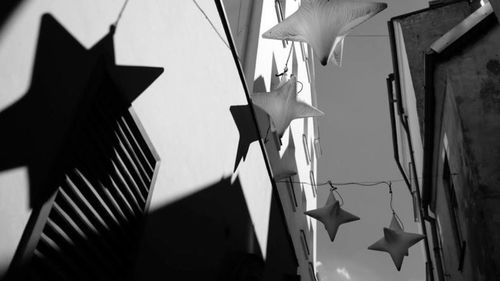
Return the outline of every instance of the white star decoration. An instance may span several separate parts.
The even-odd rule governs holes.
[[[402,264],[404,256],[408,256],[408,249],[415,244],[424,238],[425,236],[420,234],[404,232],[401,226],[397,220],[395,216],[393,216],[389,228],[384,228],[384,237],[382,238],[372,245],[367,248],[373,250],[380,251],[384,251],[389,253],[398,271],[400,271]]]
[[[354,28],[383,10],[387,7],[387,3],[371,2],[358,2],[350,0],[304,0],[298,10],[293,14],[263,34],[263,38],[306,42],[311,45],[315,53],[318,57],[322,65],[326,65],[328,61],[332,60],[340,67],[342,58],[344,37]]]
[[[290,124],[293,119],[320,116],[324,115],[323,112],[304,102],[297,100],[297,85],[296,78],[293,74],[290,79],[271,92],[261,93],[253,93],[251,97],[254,104],[266,112],[271,118],[271,131],[279,133],[278,134],[281,138],[285,130]]]
[[[337,232],[340,225],[346,223],[359,220],[360,218],[344,210],[340,206],[339,201],[336,200],[332,191],[330,194],[324,207],[312,210],[305,212],[305,214],[314,218],[318,220],[324,224],[325,228],[328,233],[332,242],[334,240]]]

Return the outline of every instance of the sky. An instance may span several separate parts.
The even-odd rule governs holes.
[[[349,37],[345,38],[342,68],[330,63],[325,68],[316,61],[316,83],[319,108],[325,112],[325,116],[318,118],[320,130],[322,157],[318,159],[318,183],[330,180],[338,182],[394,180],[402,178],[397,168],[393,155],[386,82],[387,75],[393,71],[388,37],[356,37],[352,35],[388,35],[387,22],[390,18],[427,7],[429,2],[425,0],[386,0],[388,8],[352,31]],[[367,250],[368,247],[383,236],[383,227],[388,227],[392,214],[389,207],[389,194],[386,186],[381,185],[377,187],[363,187],[351,186],[338,189],[344,200],[344,209],[360,217],[359,221],[342,225],[333,243],[329,239],[323,225],[318,225],[318,245],[317,250],[318,270],[322,281],[425,281],[425,271],[423,241],[410,248],[408,257],[405,257],[401,271],[397,271],[388,253]],[[407,232],[418,232],[418,225],[414,222],[411,197],[403,182],[395,182],[393,186],[394,194],[394,208],[402,220]],[[319,187],[318,206],[324,205],[329,191],[327,187]]]

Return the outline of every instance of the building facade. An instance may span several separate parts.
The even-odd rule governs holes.
[[[300,99],[312,105],[316,103],[312,52],[308,45],[261,39],[261,33],[298,8],[299,1],[194,1],[114,2],[41,1],[20,3],[3,16],[0,31],[0,81],[3,86],[0,96],[0,123],[2,134],[0,159],[0,221],[3,231],[0,241],[0,276],[53,280],[82,279],[117,279],[154,280],[158,279],[217,280],[315,280],[315,222],[302,213],[316,207],[316,160],[321,154],[317,124],[313,118],[294,120],[282,137],[268,133],[269,117],[251,104],[250,94],[255,91],[271,91],[293,74],[300,83]]]
[[[500,259],[496,250],[500,242],[497,234],[499,226],[495,218],[499,210],[496,195],[498,188],[496,156],[499,135],[496,127],[500,119],[494,108],[494,99],[498,95],[499,77],[495,67],[499,54],[499,34],[497,2],[433,1],[429,8],[393,18],[389,23],[390,36],[392,47],[394,71],[388,78],[390,108],[396,161],[415,199],[416,218],[421,220],[422,229],[426,235],[427,280],[497,280]]]

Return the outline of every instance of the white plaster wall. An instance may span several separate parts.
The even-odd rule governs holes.
[[[289,42],[287,47],[283,47],[282,41],[278,40],[263,39],[261,35],[278,23],[275,7],[275,0],[264,0],[262,12],[254,80],[262,75],[267,90],[270,91],[272,58],[274,53],[278,72],[281,73],[284,69],[291,45],[294,44],[298,67],[297,80],[303,84],[302,90],[298,95],[299,99],[312,105],[315,93],[312,86],[309,82],[306,63],[303,59],[300,42]],[[299,264],[298,272],[304,280],[309,280],[308,262],[316,263],[316,221],[303,214],[304,211],[316,208],[316,198],[313,194],[311,186],[306,184],[300,186],[301,191],[305,193],[307,201],[305,206],[301,204],[302,196],[299,192],[295,194],[299,203],[297,210],[293,211],[285,182],[277,185],[290,232]],[[298,171],[299,182],[310,182],[309,172],[313,170],[315,178],[317,173],[316,157],[313,157],[313,163],[308,163],[305,157],[302,135],[306,134],[310,154],[311,150],[310,144],[314,142],[315,135],[313,118],[293,120],[290,126],[295,146],[295,155]],[[308,261],[304,257],[300,237],[300,229],[304,230],[309,239],[308,243],[311,253]],[[286,17],[294,13],[300,5],[299,1],[287,0],[286,5]],[[281,157],[288,145],[289,134],[290,130],[287,130],[281,140],[282,144],[280,153]],[[293,53],[288,62],[288,77],[292,73]],[[314,68],[311,64],[310,80],[314,82]],[[307,46],[304,42],[306,59],[310,55]],[[301,88],[299,83],[297,90]],[[254,82],[248,80],[249,84]]]
[[[418,119],[417,110],[416,99],[409,66],[408,59],[406,52],[406,48],[404,44],[404,40],[400,24],[396,21],[394,25],[396,36],[396,42],[398,53],[398,66],[400,78],[401,88],[404,104],[404,108],[408,117],[410,131],[415,160],[415,165],[417,172],[417,179],[419,182],[420,186],[423,186],[421,181],[423,170],[423,147],[422,140],[420,136],[420,127]]]
[[[214,1],[196,1],[215,27],[214,29],[193,1],[178,0],[160,1],[138,1],[130,0],[115,34],[116,63],[126,65],[143,65],[164,67],[164,73],[134,102],[133,106],[161,159],[161,165],[152,197],[151,210],[156,209],[195,192],[232,174],[239,135],[229,110],[229,106],[246,104],[244,92],[230,51],[222,40],[226,39]],[[116,18],[123,2],[118,0],[108,1],[89,0],[85,1],[53,0],[49,1],[25,1],[0,32],[0,111],[24,95],[29,86],[41,14],[49,12],[87,48],[91,46],[107,33],[109,26]],[[28,206],[28,185],[26,168],[21,167],[0,173],[0,228],[2,232],[0,242],[0,268],[4,269],[11,259],[30,213]],[[250,147],[246,160],[240,164],[238,172],[262,253],[266,253],[266,247],[271,185],[259,145],[256,141]]]

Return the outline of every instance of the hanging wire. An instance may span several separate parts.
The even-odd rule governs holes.
[[[325,182],[316,184],[317,187],[322,186],[329,186],[331,192],[335,192],[341,200],[341,207],[344,203],[344,200],[338,191],[338,186],[346,186],[350,185],[366,187],[374,187],[378,185],[385,185],[388,187],[390,196],[389,206],[393,215],[401,226],[403,230],[405,229],[404,224],[400,217],[396,212],[393,206],[393,199],[392,182],[401,182],[405,179],[394,179],[396,180],[368,182],[370,181],[360,182],[343,182],[335,183],[330,180]],[[313,184],[306,182],[298,182],[292,181],[292,183],[304,184],[313,186]],[[290,182],[288,181],[277,181],[280,182]]]
[[[120,11],[116,20],[113,24],[114,28],[116,29],[124,11],[129,1],[130,0],[125,0]]]
[[[404,225],[402,221],[396,212],[393,207],[393,197],[392,184],[390,181],[388,185],[390,197],[390,208],[392,212],[393,215],[401,226],[401,227],[404,231]]]
[[[335,183],[335,185],[343,186],[350,185],[356,185],[368,187],[374,186],[382,184],[388,185],[392,182],[390,181],[380,181],[376,182],[351,182],[339,183]]]
[[[217,33],[218,36],[221,40],[226,46],[230,51],[231,49],[228,43],[224,38],[219,32],[213,23],[202,8],[199,5],[196,0],[192,0],[197,7],[204,16],[211,26],[213,30]],[[241,61],[238,55],[238,61],[239,59],[241,63]]]
[[[338,189],[334,189],[336,190],[332,190],[338,195],[340,199],[340,206],[343,206],[344,204],[344,200],[340,193],[339,194]]]
[[[337,186],[344,186],[351,185],[369,187],[373,187],[377,185],[383,184],[387,185],[390,182],[394,183],[397,182],[403,182],[406,180],[402,179],[389,179],[391,180],[383,181],[359,181],[343,182],[339,182],[331,183]],[[315,186],[330,186],[330,181],[325,181],[327,182],[319,183],[315,184]],[[303,184],[312,186],[313,184],[306,182],[294,181],[291,183]],[[277,181],[280,182],[284,182],[282,181]]]
[[[299,91],[296,93],[299,94],[303,89],[303,83],[297,80],[297,83],[301,85],[301,87]]]
[[[363,35],[347,35],[346,37],[354,38],[363,37],[389,37],[389,35],[383,34],[367,34]]]
[[[276,77],[279,77],[283,75],[288,72],[288,63],[291,56],[292,50],[294,45],[292,44],[291,43],[289,53],[285,64],[283,72],[278,74],[275,74]]]
[[[335,192],[338,196],[340,200],[340,206],[343,206],[344,204],[344,200],[340,193],[338,192],[338,188],[335,186],[334,185],[329,179],[327,182],[330,186],[330,192]]]

